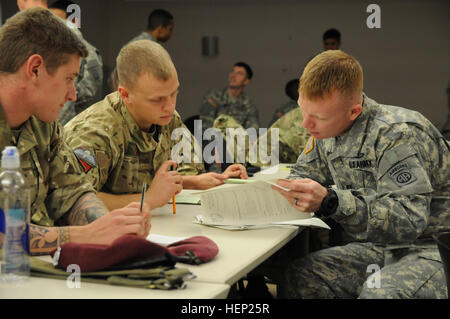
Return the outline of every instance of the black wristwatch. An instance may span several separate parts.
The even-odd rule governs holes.
[[[336,193],[332,188],[328,188],[328,192],[326,196],[323,198],[320,209],[314,214],[318,217],[327,217],[333,214],[337,210],[339,202],[338,197]]]

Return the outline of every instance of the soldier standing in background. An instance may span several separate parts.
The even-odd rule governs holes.
[[[148,18],[148,22],[147,31],[144,31],[137,36],[130,40],[128,43],[140,40],[147,40],[156,41],[162,43],[167,42],[170,38],[172,34],[174,27],[174,19],[172,15],[168,11],[161,9],[156,9],[151,12]]]
[[[316,216],[335,220],[343,228],[343,245],[317,251],[286,265],[285,280],[282,286],[284,297],[301,298],[446,298],[447,294],[443,267],[437,245],[431,236],[450,230],[450,146],[437,129],[420,113],[403,108],[379,104],[363,94],[363,71],[358,61],[340,50],[329,50],[318,55],[308,63],[300,80],[299,103],[303,116],[303,125],[312,136],[291,172],[288,181],[279,180],[278,184],[292,190],[288,192],[274,188],[289,201],[292,206],[302,212],[315,212]],[[374,265],[379,270],[367,279],[369,274],[373,273]]]

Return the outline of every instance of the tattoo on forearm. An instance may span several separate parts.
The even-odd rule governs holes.
[[[68,227],[45,227],[31,224],[29,233],[30,239],[30,252],[34,255],[38,255],[49,254],[51,251],[65,243],[70,241],[70,231]]]
[[[78,199],[68,214],[66,220],[69,225],[85,225],[90,223],[99,218],[108,212],[108,210],[102,201],[93,193],[86,193]]]

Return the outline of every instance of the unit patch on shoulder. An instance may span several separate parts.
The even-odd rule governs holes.
[[[75,152],[74,153],[81,164],[83,165],[85,173],[89,172],[90,169],[97,166],[97,164],[94,156],[91,154],[89,150],[77,149],[73,151]]]
[[[311,151],[313,150],[315,142],[314,144],[314,137],[310,137],[310,138],[304,149],[304,153],[307,154]]]
[[[397,164],[388,171],[388,174],[391,179],[399,186],[404,186],[409,184],[413,182],[417,179],[413,174],[410,169],[408,163],[404,162]]]

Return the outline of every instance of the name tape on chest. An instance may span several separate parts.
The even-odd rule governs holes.
[[[350,161],[349,163],[349,167],[352,168],[368,168],[373,167],[372,162],[371,160],[359,160],[357,161]]]

